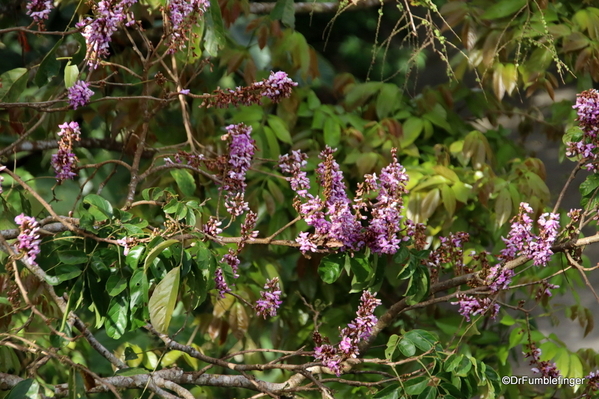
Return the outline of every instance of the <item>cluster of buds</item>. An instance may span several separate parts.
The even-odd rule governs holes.
[[[469,235],[464,232],[458,232],[456,233],[452,233],[447,237],[440,237],[440,245],[434,250],[430,252],[427,264],[432,270],[438,270],[444,264],[454,264],[455,275],[460,275],[464,273],[463,254],[463,243],[469,241]]]
[[[252,158],[255,151],[255,141],[250,136],[253,127],[242,124],[230,125],[226,127],[227,133],[220,138],[229,141],[229,146],[227,167],[223,185],[221,189],[226,192],[225,197],[225,207],[230,214],[235,217],[239,216],[250,208],[244,198],[246,174],[250,167]]]
[[[20,228],[20,233],[17,238],[17,250],[24,253],[24,258],[29,264],[37,265],[36,260],[37,255],[41,252],[40,247],[41,240],[39,234],[39,225],[35,218],[21,214],[15,217],[15,222]]]
[[[224,90],[220,88],[214,91],[213,95],[203,102],[199,107],[213,107],[224,108],[230,106],[236,107],[242,105],[248,106],[254,104],[259,104],[262,97],[267,97],[276,103],[284,98],[288,98],[291,94],[293,87],[298,84],[290,79],[284,71],[272,72],[268,78],[245,87],[238,87],[235,89],[230,89]]]
[[[181,164],[185,163],[196,168],[200,167],[201,163],[205,158],[203,154],[193,154],[185,151],[179,150],[173,157],[174,161],[167,157],[164,158],[165,164],[173,165],[174,164]]]
[[[361,302],[358,309],[356,318],[341,331],[341,342],[336,346],[328,344],[322,344],[322,340],[319,333],[313,336],[318,337],[317,347],[315,347],[315,359],[320,361],[334,373],[338,376],[341,374],[341,363],[348,358],[356,358],[359,354],[359,342],[369,339],[378,320],[374,315],[374,311],[381,303],[380,299],[375,298],[375,294],[373,294],[368,291],[364,291],[361,297]]]
[[[71,122],[58,125],[61,130],[57,133],[60,137],[58,153],[52,156],[51,164],[55,170],[57,182],[61,183],[65,180],[72,179],[76,176],[75,168],[78,160],[76,156],[73,152],[73,143],[80,140],[80,129],[77,122]]]
[[[537,367],[531,367],[531,371],[536,374],[541,374],[542,377],[556,378],[560,376],[560,373],[556,366],[555,362],[543,361],[540,360],[541,353],[541,349],[536,347],[534,343],[529,345],[529,351],[523,353],[525,358],[530,358],[529,365]]]
[[[169,23],[170,37],[170,44],[167,53],[172,54],[177,50],[186,48],[185,42],[188,40],[189,33],[193,25],[197,24],[198,19],[206,12],[210,5],[209,0],[169,0],[167,8],[167,15]]]
[[[451,302],[452,305],[460,305],[459,313],[466,318],[469,323],[471,318],[478,315],[483,315],[490,311],[490,316],[495,319],[500,309],[499,304],[493,302],[492,298],[486,297],[483,298],[460,294],[457,295],[458,302]]]

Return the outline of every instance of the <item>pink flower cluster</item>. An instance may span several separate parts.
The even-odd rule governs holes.
[[[67,93],[68,99],[70,106],[76,109],[89,103],[91,97],[95,94],[90,88],[89,90],[89,85],[86,81],[78,80],[74,85],[69,88]]]
[[[545,213],[540,216],[538,220],[539,230],[539,236],[535,235],[532,231],[533,227],[533,222],[529,214],[533,212],[529,204],[523,202],[520,205],[519,213],[512,221],[511,229],[507,238],[502,238],[507,247],[501,251],[501,258],[508,260],[513,259],[520,255],[524,255],[532,259],[534,264],[538,266],[545,266],[550,259],[553,253],[551,248],[554,243],[559,231],[559,214]]]
[[[52,165],[55,171],[57,181],[61,184],[63,180],[72,179],[76,176],[75,168],[78,160],[76,155],[72,152],[73,146],[73,141],[80,141],[80,129],[77,122],[71,122],[59,125],[60,131],[58,134],[61,138],[59,142],[59,149],[57,154],[52,155],[51,165]]]
[[[327,344],[321,344],[321,342],[317,342],[318,346],[315,349],[315,359],[320,361],[334,373],[338,376],[341,374],[341,364],[345,359],[352,358],[356,358],[359,354],[359,343],[370,338],[372,331],[378,320],[374,315],[374,311],[382,302],[368,291],[364,291],[361,297],[361,303],[358,309],[356,318],[341,331],[341,341],[337,347]]]
[[[29,0],[27,6],[27,10],[26,14],[31,17],[41,27],[43,27],[43,20],[47,20],[51,12],[54,7],[52,0]]]
[[[225,207],[230,214],[235,217],[239,216],[249,209],[248,203],[244,201],[244,194],[246,186],[245,180],[246,174],[250,167],[252,158],[255,150],[255,141],[249,137],[253,127],[242,124],[230,125],[226,127],[227,133],[222,136],[222,140],[229,140],[229,154],[227,170],[223,186],[220,188],[226,192],[225,197]]]
[[[279,280],[276,276],[275,278],[267,280],[267,281],[264,287],[264,291],[260,292],[261,299],[257,300],[255,307],[257,315],[261,315],[265,318],[268,316],[274,317],[277,313],[277,310],[282,303],[280,299],[281,292],[279,284]]]
[[[556,378],[560,376],[560,373],[556,366],[555,362],[543,361],[540,360],[541,353],[541,349],[538,348],[537,349],[533,343],[530,347],[530,351],[523,353],[525,358],[532,358],[529,362],[530,365],[535,365],[537,366],[530,369],[536,374],[541,374],[542,377]]]
[[[94,18],[88,17],[76,24],[77,28],[81,30],[86,42],[87,53],[86,54],[86,59],[91,69],[96,69],[99,64],[99,60],[109,56],[109,46],[112,36],[117,30],[120,24],[127,20],[126,25],[130,26],[135,23],[132,15],[126,10],[138,1],[136,0],[101,0],[94,8]]]
[[[168,54],[172,54],[178,49],[185,49],[185,42],[188,38],[192,25],[196,24],[198,19],[206,12],[210,5],[209,0],[170,0],[167,7],[167,16],[169,20],[171,34],[169,48],[167,51]]]
[[[15,223],[20,226],[20,233],[17,238],[17,249],[24,252],[24,259],[31,264],[36,265],[35,259],[40,252],[40,246],[41,240],[39,234],[39,225],[35,218],[21,214],[15,217]]]
[[[487,276],[486,283],[492,292],[496,292],[507,289],[512,280],[514,275],[514,271],[506,268],[503,265],[499,264],[490,269],[489,275]]]
[[[484,314],[490,311],[491,318],[495,319],[499,311],[500,306],[492,301],[492,299],[488,297],[481,298],[467,295],[459,294],[457,296],[458,302],[451,302],[452,305],[460,305],[459,313],[466,318],[469,323],[472,317]]]
[[[597,135],[599,128],[599,91],[595,89],[589,89],[577,95],[577,100],[573,108],[577,110],[579,125],[582,131],[582,136],[579,140],[567,143],[566,156],[573,157],[579,156],[587,162],[585,166],[588,170],[597,171],[597,161],[599,157],[596,151],[599,144]]]
[[[343,173],[333,156],[334,150],[327,146],[318,156],[321,160],[316,169],[316,174],[324,199],[309,193],[310,184],[305,172],[301,170],[306,164],[307,156],[298,151],[280,157],[279,166],[283,172],[291,175],[288,179],[297,195],[294,205],[306,223],[314,228],[314,233],[301,232],[296,239],[303,253],[317,251],[319,245],[340,247],[341,250],[357,251],[367,246],[376,254],[392,254],[398,251],[401,241],[407,241],[416,232],[416,226],[408,220],[402,229],[403,195],[408,192],[405,187],[408,177],[403,166],[398,163],[396,149],[392,150],[393,162],[381,170],[380,177],[375,174],[365,176],[365,182],[360,185],[354,205],[346,193],[347,187],[343,179]],[[376,191],[377,195],[375,200],[366,200],[367,195]],[[368,219],[368,213],[370,217],[367,226],[363,226],[362,221]]]

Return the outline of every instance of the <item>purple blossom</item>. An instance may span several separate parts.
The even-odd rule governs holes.
[[[261,89],[260,95],[270,98],[274,102],[278,102],[283,98],[290,97],[293,87],[299,84],[293,81],[292,81],[284,71],[273,72],[272,71],[268,79],[253,84],[254,87]]]
[[[499,264],[490,269],[490,273],[487,277],[486,282],[492,292],[497,292],[502,290],[507,289],[514,275],[514,271],[506,268]]]
[[[296,240],[297,243],[300,244],[300,251],[305,254],[305,253],[310,252],[316,252],[317,250],[317,244],[312,241],[309,233],[307,232],[300,232]]]
[[[43,20],[47,20],[51,12],[54,7],[52,0],[29,0],[27,6],[27,10],[26,14],[32,18],[38,25],[43,26]]]
[[[225,206],[230,214],[236,217],[242,214],[250,208],[244,198],[244,193],[246,188],[245,177],[251,165],[251,161],[255,150],[255,141],[249,137],[253,127],[242,124],[237,125],[230,125],[226,127],[227,133],[220,138],[223,140],[229,140],[229,155],[226,175],[221,190],[228,191],[225,195]]]
[[[559,288],[559,285],[552,284],[547,282],[546,280],[542,280],[541,283],[541,287],[539,288],[535,297],[536,300],[540,300],[544,297],[552,297],[552,293],[551,290]]]
[[[41,253],[40,246],[41,240],[39,234],[39,225],[35,218],[23,215],[23,213],[15,217],[15,223],[20,226],[20,233],[17,238],[17,249],[24,252],[24,259],[31,264],[38,265],[35,261],[37,255]]]
[[[222,225],[222,222],[218,220],[219,219],[211,215],[207,223],[202,226],[202,232],[212,237],[217,237],[221,232],[222,234],[222,229],[218,227]]]
[[[282,303],[280,299],[281,292],[279,284],[279,280],[276,276],[275,278],[268,280],[267,281],[264,287],[264,291],[260,292],[261,299],[257,300],[255,307],[257,315],[262,315],[265,319],[268,315],[272,317],[277,316],[277,310]]]
[[[186,47],[185,42],[188,38],[192,25],[197,24],[197,19],[203,15],[210,5],[209,0],[169,0],[167,8],[167,16],[170,23],[170,28],[171,34],[169,48],[167,51],[168,54],[172,54],[178,49],[182,49]]]
[[[403,206],[403,195],[407,193],[405,186],[409,179],[403,166],[398,163],[397,158],[397,151],[394,147],[392,151],[393,162],[381,170],[379,182],[375,174],[365,176],[365,185],[368,192],[378,190],[378,194],[375,203],[371,204],[371,218],[368,228],[368,245],[376,254],[392,254],[396,253],[402,240],[400,236]],[[361,203],[357,206],[361,207]]]
[[[520,255],[524,255],[532,259],[534,264],[538,266],[547,264],[553,253],[551,248],[557,237],[559,230],[559,214],[545,213],[540,216],[538,220],[539,230],[539,236],[535,235],[532,231],[533,227],[533,222],[528,214],[533,212],[532,208],[525,202],[520,204],[519,214],[512,221],[511,229],[507,238],[501,238],[506,244],[506,248],[501,251],[501,256],[503,259],[510,260]]]
[[[452,305],[460,305],[459,313],[466,318],[469,323],[472,317],[484,314],[490,311],[491,318],[495,319],[499,311],[500,306],[492,301],[491,298],[487,297],[483,298],[470,296],[461,294],[457,295],[458,302],[451,302]]]
[[[291,174],[291,177],[286,178],[290,183],[292,189],[296,192],[299,197],[306,198],[310,187],[310,182],[305,171],[300,170],[307,165],[307,155],[299,150],[290,152],[292,154],[280,155],[279,158],[279,166],[284,173]]]
[[[229,265],[232,269],[234,278],[238,278],[239,277],[238,273],[238,269],[240,262],[235,251],[231,249],[228,250],[230,251],[221,258],[221,263],[225,263]]]
[[[599,143],[598,142],[597,132],[599,129],[599,91],[593,89],[589,89],[577,95],[577,100],[573,108],[577,110],[578,122],[583,134],[580,140],[576,142],[568,142],[566,145],[566,155],[570,157],[580,156],[588,162],[585,166],[588,170],[595,171],[597,170],[596,162],[599,158],[598,154],[595,152]]]
[[[81,30],[86,42],[87,53],[86,54],[86,59],[91,69],[96,69],[99,64],[99,60],[109,56],[109,46],[112,36],[117,30],[120,24],[126,20],[128,20],[126,25],[129,26],[134,23],[133,16],[127,12],[128,8],[137,2],[137,0],[101,0],[94,8],[94,18],[88,17],[76,24],[76,27]]]
[[[592,392],[599,390],[599,370],[591,372],[585,378],[587,381],[587,388]]]
[[[76,109],[89,103],[91,97],[94,93],[89,87],[88,83],[79,79],[75,84],[68,89],[68,98],[70,106]]]
[[[220,298],[224,298],[226,293],[231,291],[224,278],[224,274],[222,268],[218,267],[215,272],[215,288],[218,290]]]
[[[372,334],[372,331],[378,320],[373,314],[375,309],[381,304],[381,301],[368,291],[364,291],[361,297],[361,302],[357,311],[357,317],[341,331],[341,340],[337,348],[327,344],[320,345],[315,348],[315,359],[321,361],[325,367],[329,367],[338,377],[341,372],[341,362],[346,359],[351,358],[356,358],[359,354],[359,346],[360,341],[369,339]]]
[[[61,138],[59,142],[59,148],[57,154],[52,155],[51,164],[55,170],[57,182],[61,183],[65,180],[72,179],[76,176],[75,168],[78,160],[76,156],[72,151],[74,141],[80,141],[80,129],[77,122],[71,122],[58,125],[61,130],[57,133]]]
[[[530,351],[524,353],[524,358],[532,358],[529,362],[530,365],[536,365],[537,367],[530,368],[532,372],[536,374],[541,374],[543,377],[556,378],[560,376],[560,373],[556,366],[555,362],[543,361],[540,360],[541,353],[541,349],[536,347],[533,343],[530,346]]]

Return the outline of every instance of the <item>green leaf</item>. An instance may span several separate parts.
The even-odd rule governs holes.
[[[416,347],[414,343],[409,339],[410,338],[405,336],[398,342],[398,347],[400,351],[405,357],[409,357],[413,356],[416,352]]]
[[[399,384],[395,383],[394,383],[378,391],[373,397],[373,399],[397,399],[399,398],[400,388]]]
[[[581,193],[582,196],[585,197],[591,195],[599,186],[599,175],[595,174],[590,174],[585,180],[585,181],[580,184],[580,188],[579,189]]]
[[[69,61],[66,66],[64,70],[64,76],[65,86],[67,89],[73,86],[76,82],[79,75],[79,70],[77,66],[78,65],[71,65],[71,62]]]
[[[407,380],[404,385],[405,389],[405,393],[409,395],[418,395],[424,391],[430,381],[429,377],[421,376]]]
[[[405,338],[410,340],[416,347],[424,352],[428,351],[433,347],[437,340],[433,335],[426,331],[422,330],[412,330],[407,332],[404,336]]]
[[[77,265],[86,264],[88,260],[87,256],[84,252],[73,250],[67,250],[63,251],[59,251],[58,256],[61,262],[65,264],[73,265]]]
[[[39,393],[39,386],[38,382],[32,379],[25,379],[16,384],[9,392],[5,399],[40,399],[41,397]]]
[[[125,261],[126,265],[133,269],[136,269],[142,256],[145,251],[145,246],[141,245],[138,245],[129,250],[129,252],[126,257]]]
[[[74,265],[58,265],[54,270],[55,275],[53,277],[49,274],[46,275],[46,280],[49,284],[53,285],[57,285],[62,283],[62,282],[70,280],[75,278],[81,275],[82,271],[80,268]]]
[[[69,371],[68,382],[68,387],[69,391],[68,396],[69,399],[83,399],[87,398],[86,391],[83,379],[79,371],[75,367],[71,367]]]
[[[324,140],[325,144],[329,146],[334,148],[339,144],[341,137],[341,127],[335,119],[331,117],[327,117],[329,118],[325,119],[323,131],[324,133]]]
[[[436,104],[433,108],[433,110],[422,115],[423,118],[429,121],[433,124],[451,133],[452,129],[446,118],[447,118],[447,112],[440,104]]]
[[[107,200],[100,196],[95,194],[88,194],[83,201],[84,204],[88,204],[93,206],[102,212],[106,216],[111,219],[113,215],[113,209],[111,204]]]
[[[271,12],[270,17],[274,20],[281,20],[285,26],[294,29],[295,17],[294,0],[277,0],[276,4]]]
[[[496,226],[499,227],[503,226],[509,219],[512,214],[512,202],[511,195],[508,188],[503,188],[500,192],[496,200],[495,204],[496,222]]]
[[[454,192],[449,185],[442,185],[441,188],[441,196],[444,206],[448,213],[449,213],[450,217],[454,215],[456,207],[456,197]]]
[[[25,68],[15,68],[0,75],[0,81],[2,84],[0,88],[0,102],[15,102],[23,92],[26,86],[28,78],[28,70]]]
[[[207,29],[204,44],[206,51],[212,56],[217,56],[219,49],[223,48],[226,44],[226,35],[220,7],[218,2],[210,2],[209,12],[204,14],[206,21]]]
[[[288,144],[294,144],[290,134],[285,122],[279,117],[275,115],[268,115],[268,124],[273,131],[276,136],[279,140]]]
[[[527,335],[525,330],[524,329],[520,327],[515,327],[510,333],[509,339],[508,342],[508,349],[514,348],[515,346],[519,345],[527,339]]]
[[[151,324],[160,332],[166,334],[168,329],[175,306],[179,289],[180,277],[180,267],[176,267],[167,273],[165,277],[156,287],[149,301],[149,309]]]
[[[144,271],[152,264],[155,258],[159,255],[167,248],[174,244],[180,242],[177,240],[173,239],[169,239],[157,245],[150,251],[144,263]]]
[[[106,285],[106,289],[108,294],[113,297],[121,293],[127,286],[127,279],[123,276],[119,275],[118,273],[114,273],[108,278]]]
[[[182,194],[186,197],[191,197],[194,195],[196,188],[196,184],[193,177],[189,171],[184,169],[174,169],[170,171],[171,175],[175,180]]]
[[[381,89],[377,98],[376,105],[376,110],[379,121],[389,116],[398,104],[398,98],[400,93],[397,85],[393,84],[384,84]]]
[[[410,117],[402,124],[403,130],[403,135],[400,140],[400,146],[403,148],[407,147],[415,141],[423,131],[424,126],[423,119],[416,117]]]
[[[414,273],[409,282],[406,292],[405,296],[410,297],[407,300],[408,304],[415,304],[419,302],[428,296],[430,287],[430,278],[428,269],[419,263],[415,268]]]
[[[36,74],[34,82],[40,88],[48,83],[49,78],[52,78],[58,74],[60,70],[60,62],[56,58],[55,52],[59,46],[61,46],[64,40],[64,37],[57,41],[57,42],[50,51],[50,52],[46,54],[44,58],[40,64]]]
[[[130,301],[130,309],[133,316],[136,312],[137,308],[141,306],[145,307],[149,299],[149,286],[147,277],[143,269],[136,269],[131,277],[129,281]]]
[[[397,347],[398,341],[399,341],[401,337],[397,334],[393,334],[389,339],[386,346],[385,353],[385,358],[389,361],[393,360],[393,356]]]
[[[319,264],[318,272],[321,278],[325,283],[330,284],[334,283],[339,277],[343,269],[342,265],[345,261],[346,255],[342,253],[326,255],[321,261],[320,266]]]
[[[119,296],[112,298],[107,312],[105,324],[106,328],[106,334],[113,339],[120,339],[122,335],[126,332],[126,328],[129,320],[129,307],[127,299],[123,296]]]
[[[501,18],[509,16],[517,12],[521,9],[527,5],[527,0],[503,0],[491,5],[480,17],[484,19],[491,20]]]

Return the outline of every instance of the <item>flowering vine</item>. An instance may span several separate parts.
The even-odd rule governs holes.
[[[261,291],[260,294],[261,299],[256,302],[255,308],[257,315],[261,315],[265,318],[268,316],[274,317],[277,313],[277,310],[282,303],[280,299],[281,292],[279,283],[279,279],[277,277],[268,280],[264,286],[264,291]]]

